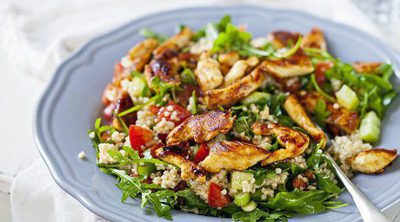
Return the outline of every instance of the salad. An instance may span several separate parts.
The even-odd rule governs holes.
[[[230,16],[225,16],[218,22],[206,24],[202,29],[195,31],[182,24],[176,34],[169,37],[155,33],[148,29],[141,30],[144,40],[138,43],[116,64],[112,81],[106,86],[102,98],[105,107],[101,117],[96,120],[89,134],[97,154],[97,164],[103,172],[117,177],[119,188],[123,191],[122,202],[130,198],[141,198],[143,208],[150,204],[159,217],[172,220],[172,209],[219,217],[229,217],[236,221],[285,221],[297,214],[315,214],[348,205],[336,199],[344,189],[334,172],[331,163],[325,156],[329,152],[349,177],[357,173],[379,174],[397,158],[396,149],[373,148],[373,143],[380,141],[381,121],[388,107],[397,94],[390,80],[393,71],[390,64],[379,62],[366,62],[346,63],[330,54],[322,31],[315,27],[307,34],[285,31],[275,31],[264,37],[253,38],[244,25],[233,26]]]

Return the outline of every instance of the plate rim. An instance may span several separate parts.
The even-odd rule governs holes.
[[[289,13],[295,16],[301,16],[317,20],[324,23],[328,26],[334,26],[342,28],[347,31],[362,35],[375,45],[382,47],[382,49],[389,57],[393,59],[392,63],[396,72],[399,73],[400,61],[400,55],[391,47],[386,43],[376,37],[357,28],[341,23],[333,21],[301,11],[289,9],[270,8],[253,4],[240,4],[225,6],[221,5],[215,6],[198,6],[175,9],[164,10],[150,13],[131,20],[124,24],[104,32],[89,40],[60,64],[57,67],[36,105],[33,115],[33,123],[32,127],[34,142],[40,154],[57,185],[91,211],[96,214],[107,219],[114,220],[125,220],[129,218],[111,213],[90,198],[83,189],[80,189],[68,181],[63,175],[63,170],[59,168],[56,163],[51,160],[50,155],[46,149],[50,149],[44,138],[45,138],[41,128],[41,120],[46,122],[46,120],[42,120],[43,116],[41,116],[43,105],[51,101],[51,97],[61,92],[66,83],[59,82],[66,78],[68,73],[63,70],[68,69],[68,65],[80,59],[86,53],[96,49],[96,43],[104,41],[121,32],[131,25],[149,20],[154,16],[160,17],[184,11],[201,10],[209,10],[225,9],[234,10],[246,8],[260,11]],[[387,209],[400,200],[400,196],[397,200],[382,209]]]

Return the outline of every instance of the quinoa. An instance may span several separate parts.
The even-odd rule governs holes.
[[[162,172],[163,173],[159,172],[151,174],[152,183],[155,184],[159,185],[163,188],[168,188],[172,189],[176,187],[182,180],[182,179],[176,167],[172,166],[173,165],[168,165],[167,169]]]
[[[336,136],[332,141],[332,145],[328,148],[328,152],[332,155],[346,175],[350,176],[351,177],[353,173],[352,173],[350,165],[346,164],[346,159],[362,151],[368,150],[372,148],[370,144],[366,143],[363,143],[363,142],[360,137],[358,131],[357,131],[349,136]]]
[[[305,168],[307,168],[307,164],[305,158],[301,155],[299,156],[297,156],[289,160],[290,162],[295,164],[300,167]]]
[[[150,129],[154,124],[157,116],[151,112],[149,110],[149,106],[146,106],[141,109],[141,110],[137,112],[137,116],[136,125]]]
[[[153,129],[156,133],[161,134],[166,134],[170,132],[175,126],[174,122],[170,121],[168,121],[164,118],[162,118],[161,121],[156,124]]]
[[[211,179],[207,180],[205,183],[197,181],[198,180],[190,180],[188,181],[191,187],[191,188],[195,193],[197,195],[207,203],[208,203],[208,197],[209,187],[211,182],[218,184],[222,189],[226,189],[228,188],[228,184],[227,171],[222,169],[219,173],[212,175]]]
[[[116,162],[108,153],[109,150],[112,150],[117,151],[118,149],[119,148],[115,145],[110,143],[101,143],[98,145],[99,151],[99,163],[108,164],[114,163]]]

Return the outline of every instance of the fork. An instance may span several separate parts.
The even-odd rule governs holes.
[[[362,218],[363,218],[364,222],[391,222],[391,220],[386,217],[381,211],[370,202],[367,198],[350,180],[344,173],[341,169],[329,154],[326,153],[326,157],[332,162],[333,167],[335,170],[338,176],[341,180],[342,182],[349,192],[357,207]]]

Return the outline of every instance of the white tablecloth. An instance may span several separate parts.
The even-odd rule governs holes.
[[[345,0],[325,1],[303,0],[245,1],[228,1],[204,0],[200,1],[152,0],[143,1],[129,0],[108,1],[104,0],[37,0],[33,1],[23,0],[1,0],[0,5],[0,64],[2,68],[0,76],[0,122],[3,123],[0,132],[3,144],[0,148],[0,210],[1,220],[26,221],[54,222],[65,221],[90,221],[103,220],[87,210],[55,184],[43,162],[39,157],[33,143],[31,132],[32,112],[39,95],[50,78],[56,66],[89,39],[97,35],[139,16],[156,11],[195,5],[251,3],[274,7],[279,7],[302,10],[336,21],[349,24],[366,31],[376,36],[381,37],[380,31],[350,2]],[[8,193],[10,193],[10,202],[8,203]]]

